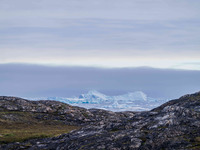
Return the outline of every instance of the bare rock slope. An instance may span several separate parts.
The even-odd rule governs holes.
[[[34,150],[38,149],[40,150],[49,149],[53,150],[55,149],[60,150],[69,149],[67,150],[96,149],[127,150],[131,149],[148,150],[156,149],[154,150],[167,149],[171,150],[182,149],[200,149],[200,92],[193,94],[184,96],[178,99],[167,102],[159,107],[147,112],[122,112],[116,113],[108,111],[95,109],[89,109],[89,110],[53,101],[30,101],[18,98],[8,97],[0,97],[0,111],[10,110],[11,111],[26,111],[35,113],[40,112],[45,116],[40,116],[40,119],[55,117],[53,119],[62,121],[67,124],[74,125],[81,124],[82,128],[60,136],[52,138],[38,139],[29,140],[22,143],[12,143],[0,146],[0,149],[27,149]]]

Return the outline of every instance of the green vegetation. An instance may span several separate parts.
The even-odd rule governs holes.
[[[188,147],[189,149],[198,150],[200,149],[200,137],[196,137],[194,140],[194,143],[193,141],[192,146]]]
[[[89,146],[95,143],[88,143],[90,144],[83,145],[77,150],[82,150],[83,149],[87,146]]]
[[[74,126],[60,125],[53,125],[35,124],[26,125],[24,124],[11,124],[13,125],[5,126],[0,125],[0,143],[19,142],[29,139],[36,138],[43,138],[57,136],[63,133],[67,133],[73,130],[78,128]]]
[[[120,130],[117,128],[112,128],[110,132],[112,132],[110,133],[116,132]]]
[[[196,137],[195,140],[196,142],[200,142],[200,137]]]
[[[0,112],[0,144],[14,142],[20,142],[24,141],[28,139],[39,138],[43,138],[57,136],[61,134],[70,132],[71,131],[80,128],[76,126],[71,126],[63,124],[61,121],[51,120],[38,120],[34,117],[41,114],[26,112],[14,112],[10,111],[12,112]]]

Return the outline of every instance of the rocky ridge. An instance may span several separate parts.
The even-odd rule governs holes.
[[[35,117],[39,119],[54,120],[58,120],[64,122],[65,124],[72,125],[76,125],[83,126],[89,124],[91,124],[99,120],[112,120],[113,116],[115,118],[119,117],[120,118],[126,115],[123,113],[115,113],[111,111],[107,111],[98,109],[89,109],[89,110],[84,108],[73,106],[61,102],[49,100],[32,101],[16,97],[12,97],[0,96],[0,111],[14,111],[25,112],[29,112],[37,114],[39,114]]]
[[[29,140],[22,143],[12,143],[5,145],[1,145],[0,149],[28,149],[33,150],[52,149],[62,150],[67,149],[71,150],[92,149],[101,149],[122,150],[137,149],[141,150],[180,149],[200,149],[200,92],[193,94],[184,96],[178,99],[170,101],[150,111],[142,112],[113,112],[95,109],[86,109],[72,106],[58,102],[52,101],[30,101],[18,98],[6,97],[0,97],[0,111],[6,110],[13,111],[30,111],[35,113],[40,112],[47,114],[53,114],[58,117],[54,119],[60,119],[59,116],[66,116],[60,120],[68,124],[81,124],[82,128],[60,136],[52,138],[38,139]]]

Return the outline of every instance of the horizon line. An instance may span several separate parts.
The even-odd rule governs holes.
[[[1,67],[3,65],[11,65],[28,66],[36,66],[40,67],[57,68],[85,68],[98,69],[109,70],[116,69],[114,70],[123,69],[147,69],[164,70],[185,71],[200,71],[200,67],[199,69],[182,68],[178,68],[162,67],[164,68],[160,67],[144,66],[137,66],[117,67],[106,66],[94,65],[75,65],[61,64],[63,65],[59,64],[53,64],[37,63],[19,63],[12,62],[8,63],[0,63]]]

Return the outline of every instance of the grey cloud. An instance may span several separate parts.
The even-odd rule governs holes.
[[[108,95],[121,94],[128,92],[140,90],[145,92],[150,96],[154,97],[171,98],[176,98],[180,96],[188,93],[192,93],[200,90],[200,71],[172,70],[164,69],[142,68],[107,69],[94,68],[74,67],[47,67],[43,66],[31,65],[8,64],[6,65],[0,65],[0,95],[27,96],[29,97],[34,96],[34,97],[41,96],[77,96],[81,93],[86,92],[91,89],[95,89]]]
[[[31,60],[36,62],[35,58],[48,56],[48,59],[62,59],[62,56],[68,56],[72,58],[81,57],[83,60],[85,55],[92,56],[98,56],[103,58],[109,55],[111,59],[117,54],[129,57],[131,55],[133,60],[138,57],[138,53],[144,55],[150,55],[153,60],[152,54],[157,56],[163,54],[171,61],[169,53],[172,53],[183,61],[182,63],[199,60],[200,36],[200,32],[199,28],[200,24],[200,8],[200,0],[128,0],[124,1],[120,0],[100,0],[96,1],[92,0],[33,0],[0,0],[0,63],[11,62],[20,62],[20,60]],[[146,56],[140,60],[146,60]]]
[[[61,23],[63,27],[57,28],[30,27],[16,28],[8,28],[0,29],[0,47],[2,51],[4,47],[5,48],[10,48],[14,47],[19,49],[24,47],[28,49],[28,48],[32,47],[40,49],[39,52],[43,48],[61,48],[77,50],[100,49],[105,50],[115,50],[122,49],[126,51],[128,49],[148,50],[149,49],[162,49],[166,51],[180,51],[178,50],[185,51],[184,50],[188,51],[188,49],[198,51],[199,47],[200,31],[199,29],[200,21],[195,21],[191,20],[185,21],[176,21],[156,22],[148,21],[142,22],[138,21],[118,20],[94,19],[83,19],[79,20],[75,19],[69,20],[57,19],[57,22]]]
[[[199,13],[199,0],[193,0],[189,1],[185,0],[180,1],[178,0],[129,0],[124,1],[120,0],[101,0],[97,1],[89,0],[56,0],[58,1],[50,0],[38,0],[33,1],[29,0],[20,0],[16,1],[12,0],[2,0],[0,8],[3,11],[11,10],[10,14],[12,14],[12,10],[17,13],[21,14],[22,17],[27,16],[31,16],[47,17],[76,18],[105,18],[110,19],[117,18],[123,19],[156,20],[165,20],[189,18],[195,18],[197,13]],[[25,14],[22,12],[26,12]]]

